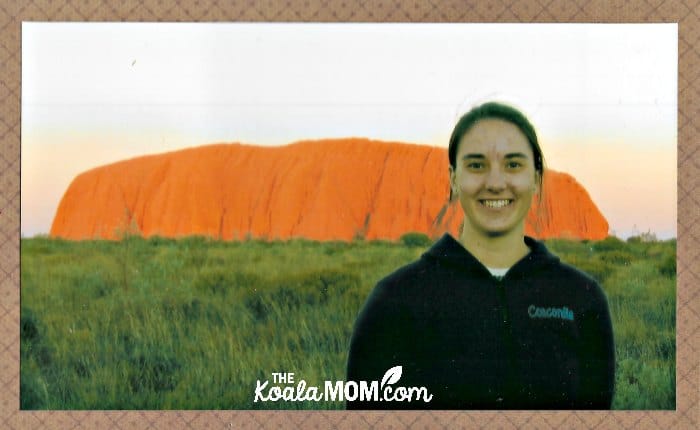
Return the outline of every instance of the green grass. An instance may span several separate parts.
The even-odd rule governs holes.
[[[119,242],[97,241],[74,242],[41,238],[21,239],[21,361],[20,400],[22,409],[342,409],[342,402],[300,402],[252,403],[256,380],[271,380],[270,372],[291,371],[311,385],[344,379],[347,349],[355,317],[371,288],[382,277],[419,256],[425,249],[420,238],[409,237],[397,243],[383,241],[342,243],[295,240],[284,242],[222,242],[193,237],[179,240],[129,237]],[[599,242],[548,241],[548,245],[558,256],[599,278],[609,298],[615,332],[617,359],[617,388],[613,406],[617,409],[675,409],[675,241],[651,243],[628,243],[609,239]]]

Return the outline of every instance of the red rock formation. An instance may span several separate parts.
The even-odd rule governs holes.
[[[448,180],[446,148],[353,139],[345,139],[301,142],[281,147],[262,147],[237,144],[218,144],[135,158],[96,168],[81,174],[72,182],[61,201],[51,229],[51,236],[73,239],[117,238],[128,228],[146,236],[158,235],[172,237],[191,235],[203,235],[228,240],[248,237],[274,239],[297,237],[321,240],[348,240],[356,237],[396,239],[406,232],[422,232],[435,236],[447,230],[457,233],[463,215],[458,204],[447,205]],[[527,219],[526,233],[540,238],[561,237],[600,239],[607,236],[608,224],[582,186],[567,174],[549,171],[545,175],[545,194],[539,214],[535,203]]]

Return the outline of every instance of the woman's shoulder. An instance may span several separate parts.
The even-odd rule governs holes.
[[[560,260],[553,268],[557,273],[559,277],[562,277],[571,281],[573,285],[594,286],[599,286],[598,282],[589,274],[578,268],[570,264]]]
[[[425,279],[433,276],[433,268],[430,260],[424,254],[416,260],[397,269],[383,278],[377,283],[377,287],[389,289],[401,288],[404,289],[413,285],[422,284]]]
[[[599,303],[607,303],[607,298],[604,290],[598,281],[589,274],[578,268],[565,262],[560,261],[551,267],[552,272],[550,272],[551,279],[558,279],[558,284],[565,287],[568,294],[592,305]]]
[[[600,288],[599,284],[592,276],[580,269],[562,260],[556,255],[551,252],[543,242],[526,236],[525,241],[531,249],[531,253],[524,265],[527,270],[539,272],[543,276],[549,279],[555,280],[559,283],[565,283],[569,285],[588,289],[593,288]]]

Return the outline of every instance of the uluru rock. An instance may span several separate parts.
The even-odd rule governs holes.
[[[422,232],[435,237],[447,230],[457,235],[463,216],[458,203],[448,204],[448,165],[446,148],[354,138],[314,141],[305,141],[279,147],[265,147],[237,144],[215,144],[126,160],[86,171],[75,178],[61,200],[50,232],[51,236],[72,239],[117,238],[127,230],[146,236],[156,235],[170,237],[201,235],[227,240],[250,238],[283,239],[299,237],[318,240],[349,240],[360,237],[370,239],[396,239],[406,232]],[[549,170],[545,174],[543,198],[539,206],[535,200],[526,221],[526,234],[541,238],[562,237],[584,239],[602,239],[608,235],[608,224],[583,187],[570,175]]]

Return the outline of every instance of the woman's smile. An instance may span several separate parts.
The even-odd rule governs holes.
[[[478,201],[485,207],[489,209],[501,209],[510,206],[514,199],[483,199]]]

